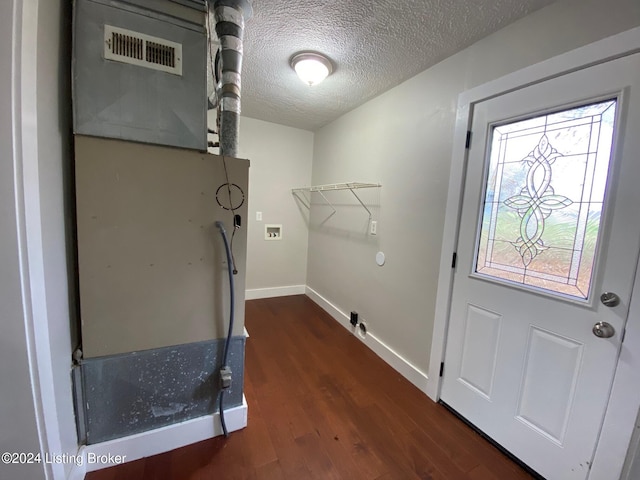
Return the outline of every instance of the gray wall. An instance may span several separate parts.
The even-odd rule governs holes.
[[[3,2],[0,8],[0,190],[0,321],[2,328],[0,340],[0,452],[39,452],[41,447],[37,431],[37,419],[30,373],[40,379],[46,432],[42,438],[44,451],[75,454],[77,450],[70,377],[72,333],[70,322],[65,232],[68,227],[64,198],[64,174],[68,171],[69,105],[68,82],[68,55],[64,47],[69,38],[65,29],[67,2],[46,0],[38,2]],[[0,466],[0,477],[16,479],[44,478],[43,465]],[[18,96],[22,90],[23,98],[15,97],[18,116],[12,120],[10,82],[13,77]],[[72,464],[46,467],[60,476],[69,474]],[[16,56],[16,71],[11,68],[11,48]],[[16,21],[12,26],[14,3],[18,6]],[[11,138],[13,120],[18,137]],[[27,355],[28,344],[32,355]]]
[[[40,450],[34,403],[31,387],[23,304],[24,299],[21,289],[22,276],[19,253],[18,235],[15,174],[20,165],[15,165],[13,148],[17,147],[12,136],[12,79],[14,75],[11,62],[12,51],[17,47],[18,38],[13,38],[13,1],[0,3],[0,273],[0,392],[0,452],[36,452]],[[0,477],[19,480],[45,478],[43,466],[35,464],[25,466],[0,464]]]
[[[465,90],[553,56],[633,27],[640,24],[640,3],[636,0],[563,0],[534,13],[477,43],[352,111],[315,133],[312,180],[314,184],[362,180],[381,181],[378,232],[376,237],[366,236],[366,224],[343,208],[343,216],[335,215],[324,223],[326,212],[314,207],[310,226],[307,284],[343,311],[357,310],[367,322],[369,331],[401,356],[424,372],[428,370],[446,200],[457,99],[458,95]],[[375,266],[374,256],[377,249],[386,252],[387,264],[382,267]]]
[[[522,67],[640,24],[640,3],[636,0],[561,1],[508,27],[360,107],[316,133],[313,154],[313,184],[363,179],[381,181],[378,237],[363,240],[361,223],[355,233],[332,234],[329,228],[310,226],[307,283],[345,311],[358,306],[378,337],[424,371],[428,369],[436,285],[456,100],[459,92]],[[62,0],[43,0],[38,3],[38,25],[23,35],[38,40],[38,164],[44,273],[46,293],[36,292],[45,302],[54,391],[45,401],[55,404],[62,452],[76,452],[69,379],[70,334],[66,280],[66,255],[64,244],[65,213],[63,179],[68,98],[64,92],[65,65],[61,63],[61,18]],[[37,451],[39,447],[26,351],[26,338],[19,270],[10,107],[12,29],[11,14],[14,2],[1,2],[0,7],[0,179],[0,323],[2,330],[0,337],[0,451]],[[251,166],[252,182],[257,185],[249,216],[254,223],[256,210],[264,211],[264,221],[285,224],[285,239],[291,226],[280,210],[296,206],[287,189],[307,182],[311,154],[305,145],[314,141],[312,134],[248,119],[241,139],[242,155],[263,164],[262,175]],[[284,246],[279,254],[265,242],[266,253],[249,248],[250,265],[247,288],[265,288],[304,283],[304,239],[291,248],[299,251],[293,258]],[[44,478],[42,467],[0,467],[0,478]],[[290,133],[301,141],[299,155],[284,147],[287,136],[268,144],[261,134]],[[376,267],[370,254],[380,249],[387,253],[387,266]],[[303,168],[292,178],[286,178],[298,158]],[[267,163],[267,156],[289,159],[284,165]],[[303,225],[306,212],[295,211]],[[250,224],[249,235],[262,233]],[[273,277],[275,265],[283,272]],[[301,226],[291,219],[294,230]]]
[[[247,252],[247,273],[246,286],[249,296],[257,294],[278,294],[283,291],[268,290],[284,287],[306,285],[308,234],[308,210],[300,207],[290,191],[294,187],[310,185],[314,133],[250,118],[241,117],[240,128],[239,157],[250,159],[248,218],[242,220],[248,229]],[[264,224],[283,224],[283,236],[281,241],[264,241]],[[208,112],[210,129],[216,123],[212,112]],[[256,221],[256,214],[259,210],[263,215],[262,221]]]
[[[640,478],[640,411],[636,419],[634,432],[631,439],[625,463],[621,476],[621,480],[634,480]]]
[[[313,137],[311,132],[247,118],[241,118],[240,157],[251,159],[249,186],[250,184],[248,227],[247,290],[306,284],[306,275],[308,232],[306,220],[309,211],[300,210],[291,193],[291,188],[310,184]],[[264,241],[264,224],[283,224],[282,241]],[[256,211],[261,211],[263,215],[262,222],[256,221]]]

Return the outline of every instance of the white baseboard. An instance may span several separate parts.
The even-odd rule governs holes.
[[[245,293],[245,300],[249,300],[285,296],[305,294],[306,285],[293,285],[289,286],[254,289],[247,289]]]
[[[93,471],[155,455],[218,436],[223,434],[218,412],[214,414],[197,418],[180,423],[141,433],[93,445],[84,446],[79,450],[82,457],[82,464],[72,470],[70,479],[77,480],[84,478],[84,473]],[[248,407],[243,394],[243,401],[242,405],[224,410],[225,414],[225,422],[228,432],[239,430],[247,426],[247,419]]]
[[[316,291],[307,286],[306,289],[306,295],[310,298],[337,321],[350,331],[381,358],[420,390],[426,394],[428,382],[428,376],[397,353],[373,334],[369,331],[363,338],[358,335],[350,323],[350,316],[343,312]]]

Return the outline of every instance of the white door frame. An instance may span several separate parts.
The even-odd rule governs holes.
[[[454,138],[437,293],[433,336],[428,376],[427,395],[435,401],[439,399],[441,390],[440,365],[444,357],[453,282],[452,256],[456,250],[468,151],[465,147],[467,132],[470,128],[473,110],[473,105],[491,98],[575,71],[631,54],[640,52],[640,26],[523,69],[459,94]],[[633,291],[625,337],[601,434],[589,479],[593,480],[619,478],[623,465],[640,406],[640,391],[636,388],[640,383],[640,281],[635,281]],[[640,278],[640,263],[636,270],[636,278]]]

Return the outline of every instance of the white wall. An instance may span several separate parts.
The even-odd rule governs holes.
[[[327,221],[326,209],[313,206],[309,244],[307,284],[343,311],[357,310],[367,320],[369,332],[424,373],[428,371],[453,132],[458,94],[472,87],[556,55],[640,24],[640,3],[636,0],[564,0],[538,11],[492,35],[372,100],[316,132],[315,137],[312,178],[314,184],[359,180],[381,181],[378,233],[376,237],[366,236],[366,224],[353,215],[348,205]],[[376,250],[383,250],[388,258],[385,266],[377,267],[373,261]],[[378,203],[378,198],[371,198],[372,204]]]
[[[296,293],[303,293],[302,289],[291,289],[286,287],[306,285],[308,234],[307,220],[309,212],[300,206],[291,193],[292,188],[310,184],[313,147],[313,133],[306,131],[249,118],[241,117],[240,129],[239,156],[250,159],[249,182],[249,219],[243,219],[248,230],[247,273],[246,285],[248,298]],[[280,241],[265,241],[264,236],[264,224],[282,224],[283,235]],[[262,221],[255,220],[257,211],[262,212]]]

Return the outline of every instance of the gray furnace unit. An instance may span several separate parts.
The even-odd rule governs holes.
[[[126,2],[111,0],[77,0],[74,9],[74,57],[73,68],[78,271],[82,350],[75,372],[79,432],[85,443],[94,444],[210,414],[218,410],[219,378],[231,308],[226,250],[217,226],[222,222],[233,239],[232,244],[235,261],[235,323],[229,344],[227,364],[233,373],[231,387],[224,392],[224,410],[243,404],[246,229],[240,226],[247,217],[248,161],[206,153],[206,9],[203,2],[184,0],[141,0]]]

